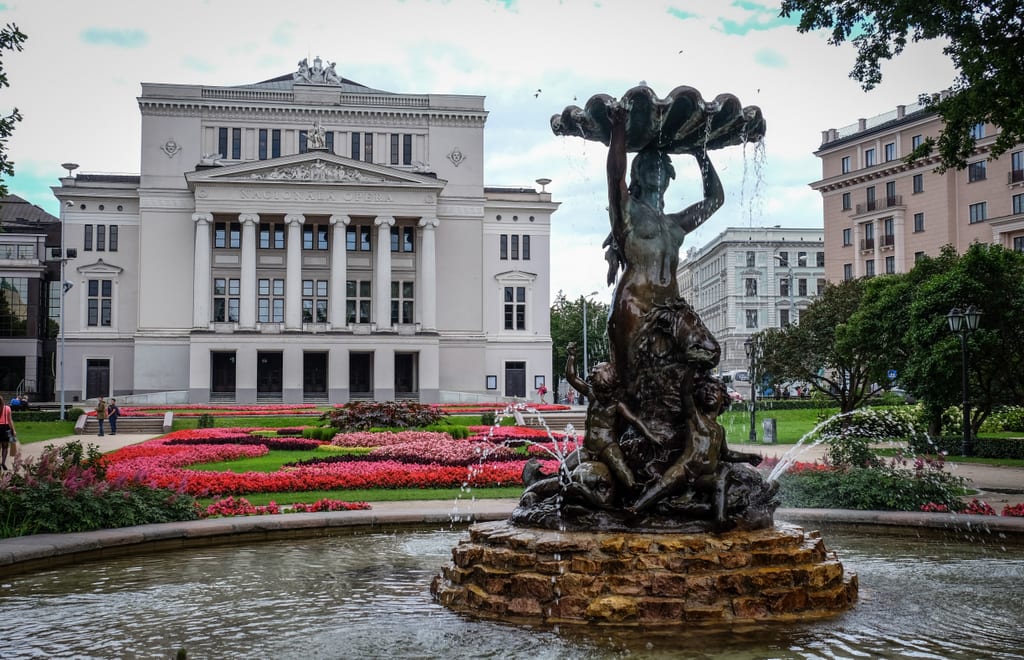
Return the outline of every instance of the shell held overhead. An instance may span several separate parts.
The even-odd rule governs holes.
[[[759,106],[743,107],[738,98],[731,94],[720,94],[712,101],[705,101],[699,91],[689,86],[678,86],[660,100],[649,86],[641,85],[628,90],[619,101],[607,94],[596,94],[589,99],[583,109],[573,104],[551,118],[551,128],[555,135],[580,137],[609,145],[611,125],[609,113],[617,103],[628,110],[626,134],[628,151],[635,152],[650,148],[671,154],[682,154],[759,141],[765,135],[766,125]]]

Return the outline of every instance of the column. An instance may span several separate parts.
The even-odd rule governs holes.
[[[854,278],[859,278],[864,275],[863,258],[862,251],[864,248],[863,242],[865,235],[863,228],[863,223],[857,222],[853,226],[854,231],[853,246],[854,250],[853,267],[853,274]]]
[[[192,218],[195,224],[193,291],[193,327],[201,329],[208,329],[210,322],[210,311],[212,298],[211,291],[211,253],[210,228],[214,217],[209,213],[193,213]]]
[[[435,218],[422,218],[418,224],[422,231],[419,257],[417,261],[417,277],[415,294],[417,315],[423,330],[436,330],[436,235],[435,231],[440,222]]]
[[[906,213],[904,209],[899,209],[894,211],[893,219],[894,229],[894,254],[896,267],[895,268],[895,273],[906,273],[913,267],[913,263],[908,264],[905,262],[906,256],[906,240],[905,219]]]
[[[391,329],[391,243],[390,232],[395,223],[395,218],[388,216],[378,216],[375,220],[378,230],[377,244],[375,256],[373,299],[372,304],[377,331]]]
[[[259,218],[258,214],[239,214],[239,220],[242,226],[241,265],[240,283],[241,291],[239,325],[240,329],[255,329],[256,321],[256,300],[257,296],[256,281],[256,234]]]
[[[884,234],[884,223],[879,219],[873,220],[875,241],[874,246],[874,250],[872,258],[874,262],[875,276],[884,273],[884,258],[882,255],[882,242]]]
[[[331,248],[331,260],[329,290],[329,317],[332,329],[347,328],[346,309],[347,254],[346,231],[352,219],[347,215],[331,215],[329,219],[330,224],[333,228]]]
[[[285,296],[285,330],[301,330],[301,298],[302,290],[301,286],[302,270],[302,227],[305,219],[302,214],[287,214],[284,219],[287,226],[287,242]]]

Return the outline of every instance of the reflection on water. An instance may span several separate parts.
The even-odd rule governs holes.
[[[1024,658],[1024,548],[989,544],[827,533],[826,545],[838,551],[847,569],[859,573],[861,600],[853,610],[831,621],[713,632],[692,629],[663,634],[586,629],[536,630],[463,618],[433,603],[427,588],[463,532],[435,531],[292,540],[137,556],[0,579],[0,658],[54,657],[95,658],[170,658],[178,648],[187,648],[190,658],[461,658],[731,658]]]

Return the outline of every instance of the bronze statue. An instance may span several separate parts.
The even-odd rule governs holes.
[[[771,526],[776,492],[751,466],[760,463],[760,456],[729,450],[718,416],[728,403],[727,391],[711,374],[720,357],[720,347],[691,306],[680,298],[676,273],[684,237],[707,220],[725,202],[722,186],[707,151],[762,138],[766,127],[758,107],[743,108],[735,96],[724,94],[707,103],[693,87],[677,87],[663,100],[644,84],[628,91],[620,100],[602,94],[593,96],[582,109],[572,105],[551,119],[554,133],[599,141],[608,146],[607,171],[611,232],[605,242],[609,284],[616,282],[608,324],[610,362],[596,365],[584,381],[575,370],[575,346],[569,345],[566,372],[569,384],[590,400],[583,447],[554,475],[542,475],[534,462],[523,473],[528,487],[512,517],[513,523],[572,529],[664,529],[694,531]],[[691,154],[700,168],[704,198],[678,213],[664,213],[664,194],[675,175],[672,154]],[[626,179],[628,153],[634,153],[628,185]]]

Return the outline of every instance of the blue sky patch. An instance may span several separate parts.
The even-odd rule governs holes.
[[[735,21],[730,19],[722,18],[719,22],[725,34],[742,36],[751,31],[763,31],[785,26],[796,26],[799,22],[799,17],[794,15],[787,18],[779,16],[777,6],[763,4],[749,0],[734,0],[730,5],[749,12],[749,16],[744,21]]]
[[[674,7],[669,7],[667,11],[672,16],[681,20],[686,20],[694,18],[697,18],[697,14],[679,9]]]
[[[781,69],[786,68],[788,62],[784,56],[776,50],[764,48],[757,51],[754,55],[755,61],[759,64],[768,68]]]
[[[128,29],[124,30],[101,28],[89,28],[81,32],[81,38],[83,42],[95,45],[111,45],[123,48],[140,48],[146,45],[149,39],[145,31],[138,29]]]

